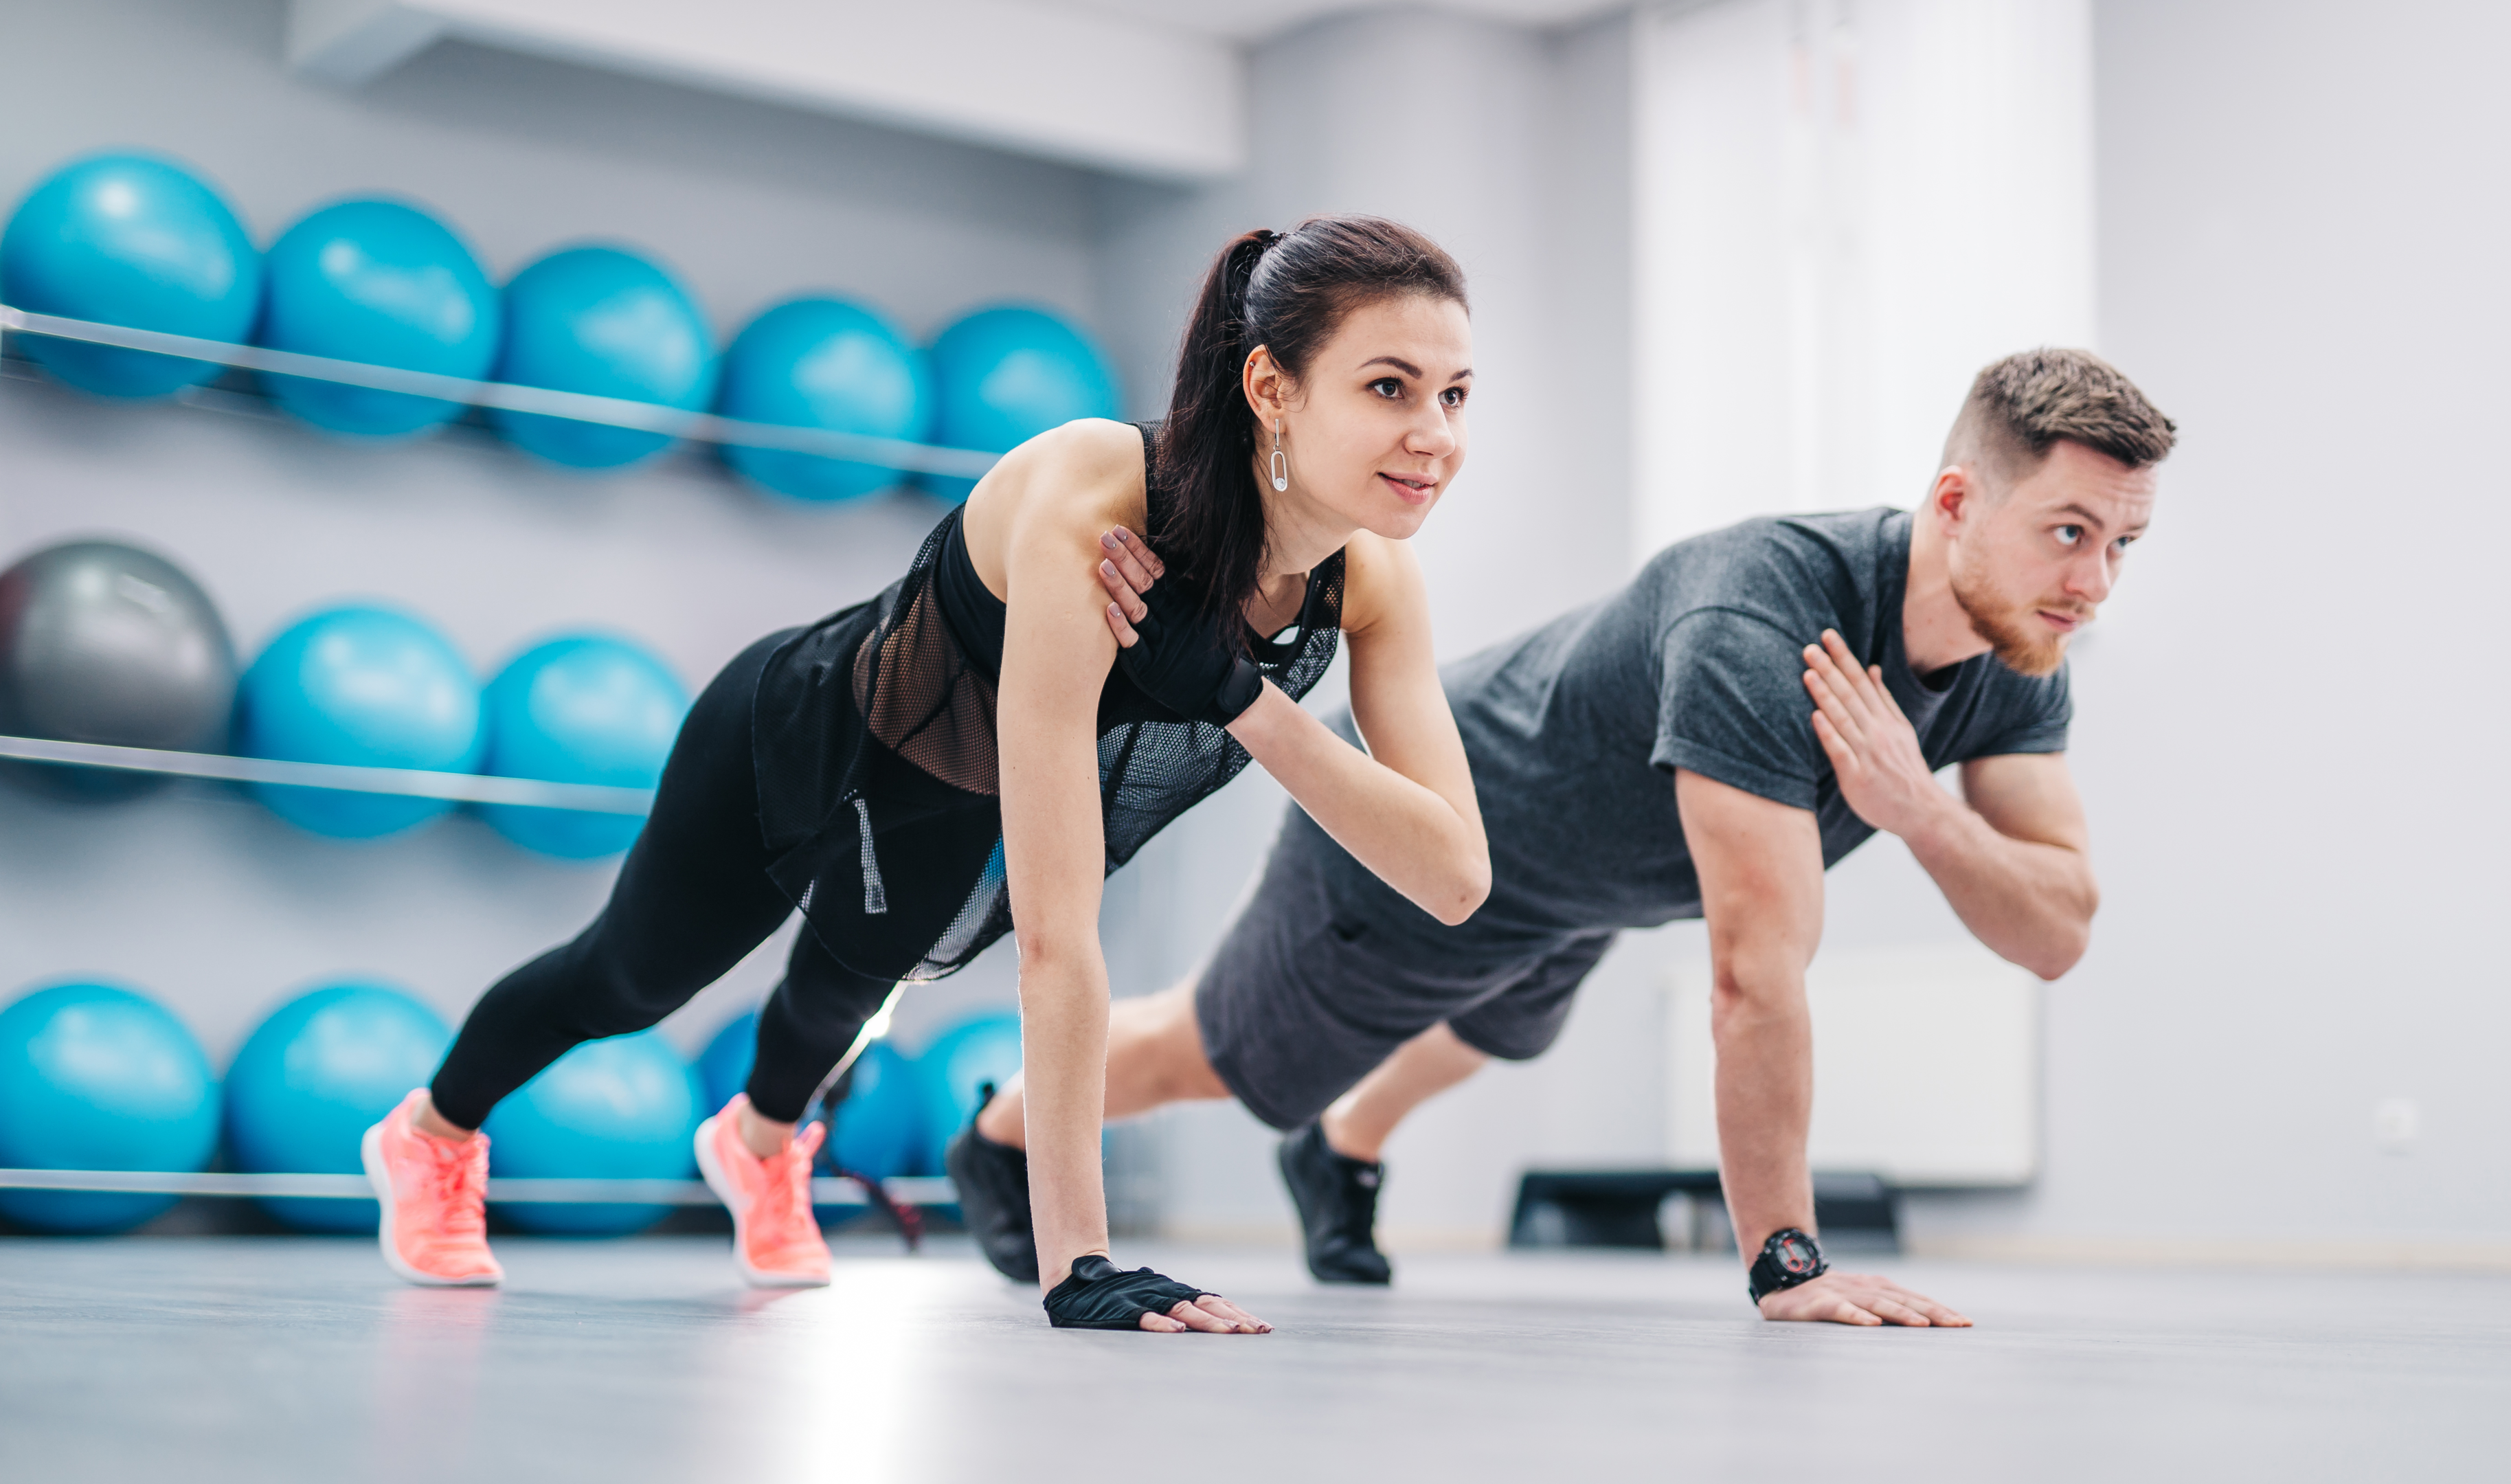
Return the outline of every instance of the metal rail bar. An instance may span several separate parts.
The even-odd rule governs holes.
[[[12,1190],[209,1196],[369,1199],[373,1191],[363,1174],[245,1174],[213,1172],[114,1171],[0,1168],[0,1190]],[[716,1198],[703,1181],[659,1179],[491,1178],[487,1194],[491,1202],[668,1204],[699,1206],[715,1204]],[[896,1178],[881,1183],[891,1198],[903,1204],[937,1205],[956,1202],[955,1190],[946,1178]],[[868,1198],[853,1179],[820,1178],[812,1182],[813,1203],[831,1205],[868,1204]]]
[[[753,422],[631,400],[468,378],[80,320],[0,305],[0,330],[208,362],[271,374],[288,375],[506,410],[620,427],[716,444],[822,455],[902,470],[966,478],[981,478],[1002,455],[986,451],[940,447],[828,429]]]
[[[352,792],[440,799],[467,802],[642,816],[651,810],[653,790],[446,772],[293,762],[0,735],[0,759],[42,763],[84,766],[232,782],[294,786]]]

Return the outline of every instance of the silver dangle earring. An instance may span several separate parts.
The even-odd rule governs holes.
[[[1280,442],[1281,424],[1277,418],[1274,428],[1274,443],[1270,460],[1270,478],[1273,488],[1278,492],[1288,490],[1287,461]]]

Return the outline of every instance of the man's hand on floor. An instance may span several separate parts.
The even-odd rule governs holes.
[[[1758,1307],[1767,1320],[1830,1322],[1861,1326],[1891,1324],[1918,1327],[1969,1327],[1973,1321],[1951,1308],[1880,1275],[1848,1273],[1833,1270],[1802,1284],[1764,1296]]]

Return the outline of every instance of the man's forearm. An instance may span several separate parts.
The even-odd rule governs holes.
[[[1805,683],[1818,706],[1812,722],[1845,800],[1864,822],[1903,839],[1973,933],[2000,956],[2051,980],[2068,970],[2085,951],[2098,895],[2085,846],[2081,808],[2061,754],[2000,754],[1972,760],[1964,765],[1962,799],[1942,789],[1914,730],[1882,682],[1880,669],[1861,670],[1837,632],[1826,630],[1821,644],[1807,646]]]
[[[1677,800],[1699,877],[1715,979],[1711,1006],[1721,1175],[1729,1212],[1748,1264],[1770,1233],[1790,1226],[1812,1230],[1813,1214],[1805,1147],[1812,1098],[1811,1032],[1803,977],[1822,937],[1822,844],[1813,812],[1756,797],[1687,770],[1677,770]]]
[[[1720,965],[1712,1001],[1712,1028],[1716,1048],[1716,1093],[1723,1191],[1742,1255],[1748,1263],[1770,1233],[1788,1227],[1813,1230],[1812,1196],[1805,1152],[1812,1093],[1812,1046],[1801,965]]]
[[[2073,966],[2087,948],[2099,894],[2085,853],[2066,846],[2014,839],[1998,832],[1977,812],[1948,795],[1945,808],[1903,838],[1966,926],[1996,954],[2047,979],[2056,979]]]

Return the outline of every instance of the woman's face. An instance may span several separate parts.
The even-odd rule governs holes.
[[[1462,466],[1467,443],[1465,410],[1472,381],[1470,322],[1462,305],[1427,294],[1408,293],[1368,303],[1351,311],[1312,359],[1305,376],[1294,384],[1260,348],[1251,357],[1245,384],[1258,419],[1257,475],[1268,505],[1287,500],[1346,529],[1356,527],[1397,540],[1414,534]],[[1270,484],[1276,419],[1291,488],[1277,495]]]

